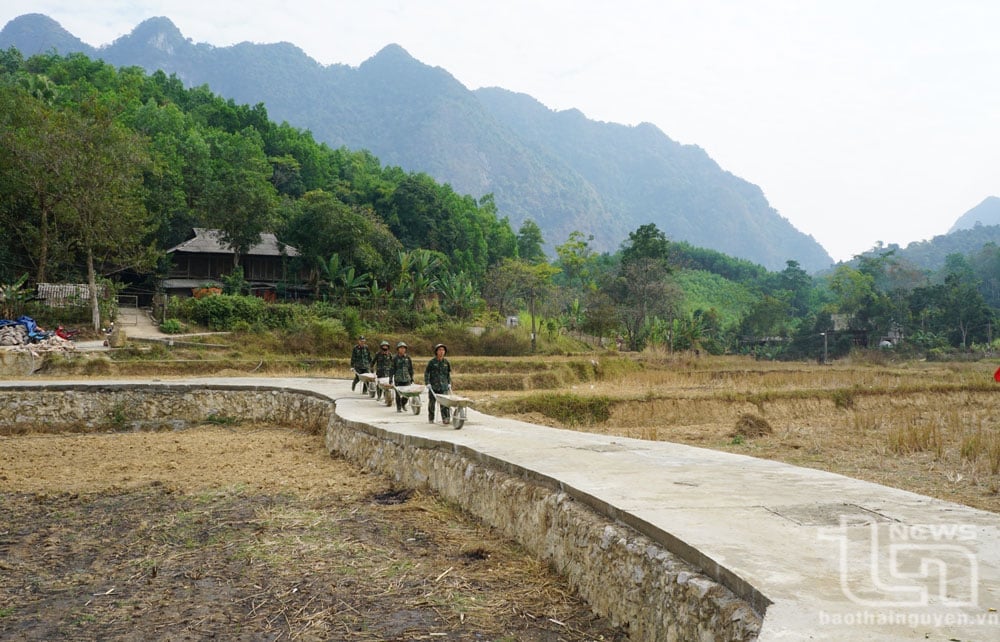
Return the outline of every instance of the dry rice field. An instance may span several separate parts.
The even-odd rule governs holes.
[[[604,376],[598,364],[595,377],[544,390],[495,391],[479,390],[468,392],[484,410],[542,424],[643,439],[671,441],[817,468],[1000,513],[1000,385],[992,379],[997,363],[918,363],[882,364],[839,362],[833,365],[758,362],[741,358],[625,357],[632,366],[623,366],[615,355]],[[564,410],[575,403],[581,407],[577,414]],[[594,400],[603,413],[593,417]],[[558,413],[550,410],[559,398]],[[475,374],[468,381],[476,388]]]

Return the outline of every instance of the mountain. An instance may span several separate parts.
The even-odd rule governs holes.
[[[912,242],[904,247],[894,244],[878,247],[861,254],[866,257],[875,258],[888,251],[893,251],[896,259],[917,269],[929,272],[935,272],[945,267],[947,257],[952,254],[959,254],[967,257],[979,254],[987,244],[1000,246],[1000,224],[981,224],[977,221],[973,226],[967,229],[954,229],[946,234],[934,236],[930,239]]]
[[[61,54],[76,52],[83,53],[90,57],[96,57],[97,50],[69,33],[57,22],[42,14],[33,13],[20,16],[10,21],[0,33],[1,48],[16,47],[26,58],[34,55],[48,53],[54,50]]]
[[[959,217],[948,233],[950,234],[960,230],[973,229],[978,225],[987,226],[991,226],[1000,224],[1000,198],[993,196],[989,196],[976,206]]]
[[[751,259],[772,269],[783,269],[787,258],[810,256],[819,246],[813,239],[798,232],[768,204],[760,188],[723,170],[700,147],[676,143],[651,123],[643,123],[635,127],[589,120],[577,109],[554,113],[529,96],[495,88],[476,90],[476,94],[504,124],[521,133],[536,151],[557,157],[597,190],[606,206],[626,228],[626,233],[653,219],[670,237],[738,257]],[[827,257],[805,268],[816,269],[830,265]],[[748,242],[755,246],[753,253],[748,247]]]
[[[140,23],[132,32],[97,50],[85,45],[47,17],[32,13],[10,21],[0,33],[0,49],[16,45],[24,54],[54,50],[63,54],[79,51],[118,66],[135,66],[174,74],[188,86],[208,85],[213,92],[244,104],[264,103],[271,118],[312,132],[318,142],[371,151],[382,163],[428,174],[462,192],[478,197],[492,192],[501,215],[508,216],[516,230],[529,217],[540,226],[550,251],[576,229],[594,237],[592,245],[598,251],[615,251],[630,232],[651,221],[671,239],[707,247],[778,270],[793,259],[809,272],[826,268],[834,261],[813,238],[800,232],[769,205],[760,188],[721,169],[700,147],[678,144],[648,122],[634,127],[588,120],[579,110],[554,112],[531,97],[495,88],[470,91],[443,69],[422,64],[397,45],[389,45],[356,68],[343,65],[322,66],[291,43],[263,44],[243,43],[223,48],[189,41],[168,18],[153,18]]]

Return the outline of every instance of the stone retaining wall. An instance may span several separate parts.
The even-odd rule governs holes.
[[[292,426],[325,436],[326,448],[372,470],[387,474],[403,486],[426,488],[458,505],[542,559],[564,577],[597,612],[627,626],[632,641],[700,641],[756,639],[762,620],[749,604],[649,538],[600,514],[551,484],[534,479],[467,448],[388,431],[338,418],[332,400],[310,392],[261,387],[219,386],[211,388],[168,384],[123,385],[21,387],[0,389],[0,433],[8,434],[29,428],[55,430],[137,430],[178,428],[189,423],[235,418]]]
[[[322,434],[333,415],[333,404],[328,398],[305,391],[290,391],[276,388],[230,387],[219,386],[208,388],[201,386],[154,384],[146,385],[117,384],[80,386],[68,384],[39,387],[10,387],[0,390],[0,433],[11,434],[27,430],[40,431],[146,430],[175,429],[189,424],[210,421],[224,422],[228,419],[242,419],[295,427],[317,434]]]

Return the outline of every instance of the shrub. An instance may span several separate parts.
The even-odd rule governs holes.
[[[832,392],[832,397],[835,407],[842,409],[849,409],[853,408],[855,400],[855,393],[853,390],[845,389],[837,389]]]
[[[523,356],[531,353],[530,338],[509,330],[501,328],[488,328],[477,340],[478,354],[486,356]]]
[[[315,313],[311,308],[295,303],[284,303],[280,304],[269,304],[264,307],[263,326],[269,329],[284,330],[294,330],[302,328],[315,317]]]
[[[314,319],[307,322],[305,326],[296,330],[288,330],[285,339],[285,349],[292,353],[305,354],[340,355],[344,350],[344,345],[351,345],[351,336],[347,332],[342,323],[336,319]]]
[[[178,334],[184,332],[186,328],[178,319],[174,318],[166,319],[161,323],[159,327],[161,331],[167,334]]]
[[[340,310],[339,314],[340,322],[350,338],[354,339],[363,333],[363,326],[360,314],[356,308],[346,307]]]

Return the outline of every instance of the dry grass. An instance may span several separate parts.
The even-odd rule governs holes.
[[[642,365],[620,376],[604,377],[545,392],[481,394],[481,408],[545,424],[644,439],[672,441],[784,461],[792,464],[820,468],[1000,513],[1000,416],[996,411],[1000,386],[992,380],[993,363],[906,363],[889,365],[840,363],[830,366],[796,363],[764,363],[735,357],[650,359],[635,357]],[[543,398],[568,394],[601,400],[610,410],[606,420],[595,416],[584,402],[574,410],[560,405],[558,414],[547,411]],[[748,425],[747,416],[770,427],[772,431]],[[536,402],[526,407],[524,401],[534,397]]]
[[[29,434],[0,439],[0,639],[63,640],[209,639],[222,640],[528,640],[543,642],[627,639],[626,632],[593,615],[588,606],[540,562],[432,495],[393,488],[389,480],[330,457],[315,434],[272,427],[207,425],[182,431],[149,433]]]
[[[768,421],[761,416],[749,413],[740,416],[737,422],[734,431],[730,434],[734,438],[757,438],[772,434],[773,429]]]
[[[879,363],[842,361],[831,364],[761,362],[741,357],[695,357],[688,355],[597,353],[590,355],[535,358],[476,357],[453,355],[455,389],[477,400],[478,409],[546,424],[651,440],[668,440],[780,460],[794,464],[815,467],[1000,512],[1000,418],[993,412],[1000,387],[991,379],[995,364],[926,362]],[[77,376],[81,373],[102,376],[178,376],[200,374],[349,377],[348,359],[250,354],[236,346],[226,350],[137,350],[127,359],[88,364],[76,361],[50,369],[51,376]],[[734,426],[747,414],[769,423],[771,434],[735,438]]]

